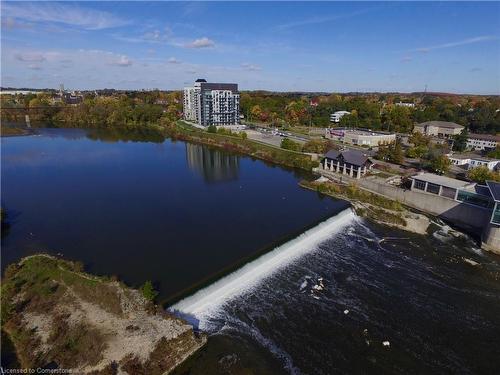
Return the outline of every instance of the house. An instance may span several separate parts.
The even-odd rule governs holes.
[[[486,166],[490,170],[495,170],[500,160],[485,157],[481,157],[477,155],[469,154],[448,154],[447,156],[450,160],[452,164],[458,166],[463,166],[466,170],[481,166]]]
[[[414,103],[402,102],[401,101],[399,102],[394,104],[397,106],[411,108],[415,108],[415,104]]]
[[[351,113],[347,111],[337,111],[330,115],[330,122],[339,123],[342,117],[346,115],[350,115]]]
[[[359,178],[367,173],[372,168],[373,162],[369,159],[367,155],[360,151],[356,150],[343,150],[345,151],[330,150],[326,154],[322,164],[323,169],[343,174],[347,174],[351,177]]]
[[[467,149],[478,150],[490,150],[494,149],[499,145],[500,141],[500,136],[496,135],[484,134],[469,134],[467,141],[467,146],[466,144]]]
[[[458,124],[452,122],[438,121],[427,121],[414,126],[413,132],[418,132],[424,134],[428,136],[436,136],[440,138],[451,138],[456,135],[460,134],[464,127]]]
[[[64,102],[65,103],[71,105],[77,105],[82,103],[83,101],[83,95],[80,94],[75,92],[64,92],[62,95],[62,99]]]

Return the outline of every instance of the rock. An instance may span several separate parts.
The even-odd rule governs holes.
[[[479,265],[479,263],[471,259],[463,257],[462,259],[467,263],[473,266],[475,266]]]

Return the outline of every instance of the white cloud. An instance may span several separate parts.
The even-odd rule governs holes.
[[[243,68],[246,70],[251,71],[259,71],[263,69],[259,66],[254,64],[248,63],[242,63],[241,66]]]
[[[72,5],[60,3],[44,2],[29,3],[23,2],[16,3],[6,2],[2,2],[2,17],[8,17],[12,19],[22,20],[37,23],[45,22],[62,24],[89,30],[96,30],[123,26],[129,23],[129,22],[110,13]]]
[[[168,63],[173,64],[180,64],[181,62],[174,57],[170,57],[168,60]]]
[[[409,56],[406,56],[404,57],[400,60],[402,63],[407,63],[413,60],[413,58]]]
[[[454,42],[446,43],[438,45],[431,46],[418,48],[411,51],[415,51],[425,53],[434,50],[448,48],[465,45],[478,43],[487,41],[498,40],[500,37],[489,35],[485,36],[481,36],[469,38]]]
[[[207,37],[202,37],[204,38],[197,39],[192,42],[185,45],[186,48],[194,48],[198,49],[203,48],[210,48],[215,47],[215,42]]]
[[[38,64],[32,64],[28,65],[28,68],[34,70],[40,70],[42,69],[40,65]]]
[[[110,64],[122,67],[127,67],[132,65],[132,61],[126,56],[125,55],[121,55],[118,60],[117,60],[114,61]]]
[[[348,18],[363,14],[368,12],[373,9],[361,9],[363,10],[356,11],[351,13],[321,16],[317,16],[308,18],[293,22],[282,24],[275,26],[275,29],[280,30],[285,30],[294,28],[302,26],[318,24],[330,22],[335,21],[341,19]]]
[[[42,53],[36,52],[28,52],[24,53],[17,53],[13,56],[19,61],[26,62],[42,62],[46,60],[46,58]]]
[[[145,41],[152,42],[166,42],[171,38],[172,34],[172,32],[170,28],[166,27],[165,28],[163,32],[162,31],[158,29],[145,33],[141,38]]]

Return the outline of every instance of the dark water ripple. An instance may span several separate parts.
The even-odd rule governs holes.
[[[497,373],[500,363],[500,284],[496,278],[500,267],[497,258],[474,250],[475,243],[464,237],[416,236],[371,225],[358,221],[338,235],[322,244],[313,252],[262,282],[258,288],[227,303],[216,313],[211,316],[208,323],[214,337],[228,335],[247,342],[247,351],[256,348],[269,350],[286,373],[299,374],[371,373],[417,374],[437,373],[490,374]],[[322,276],[327,289],[319,294],[320,300],[312,298],[308,290],[303,294],[299,288],[308,276],[315,281]],[[474,267],[464,262],[462,256],[481,262],[480,266]],[[230,348],[224,348],[242,358],[249,355]],[[278,371],[270,361],[269,374]],[[384,347],[382,341],[390,341],[390,347]],[[206,355],[202,360],[210,363]],[[397,237],[381,241],[385,237]]]

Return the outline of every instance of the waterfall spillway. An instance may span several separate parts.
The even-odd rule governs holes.
[[[206,315],[230,299],[257,285],[260,281],[301,256],[313,250],[320,243],[324,241],[353,221],[355,216],[353,211],[349,208],[308,230],[297,237],[283,244],[208,286],[187,297],[170,307],[170,310],[183,316],[192,321],[200,321]]]

